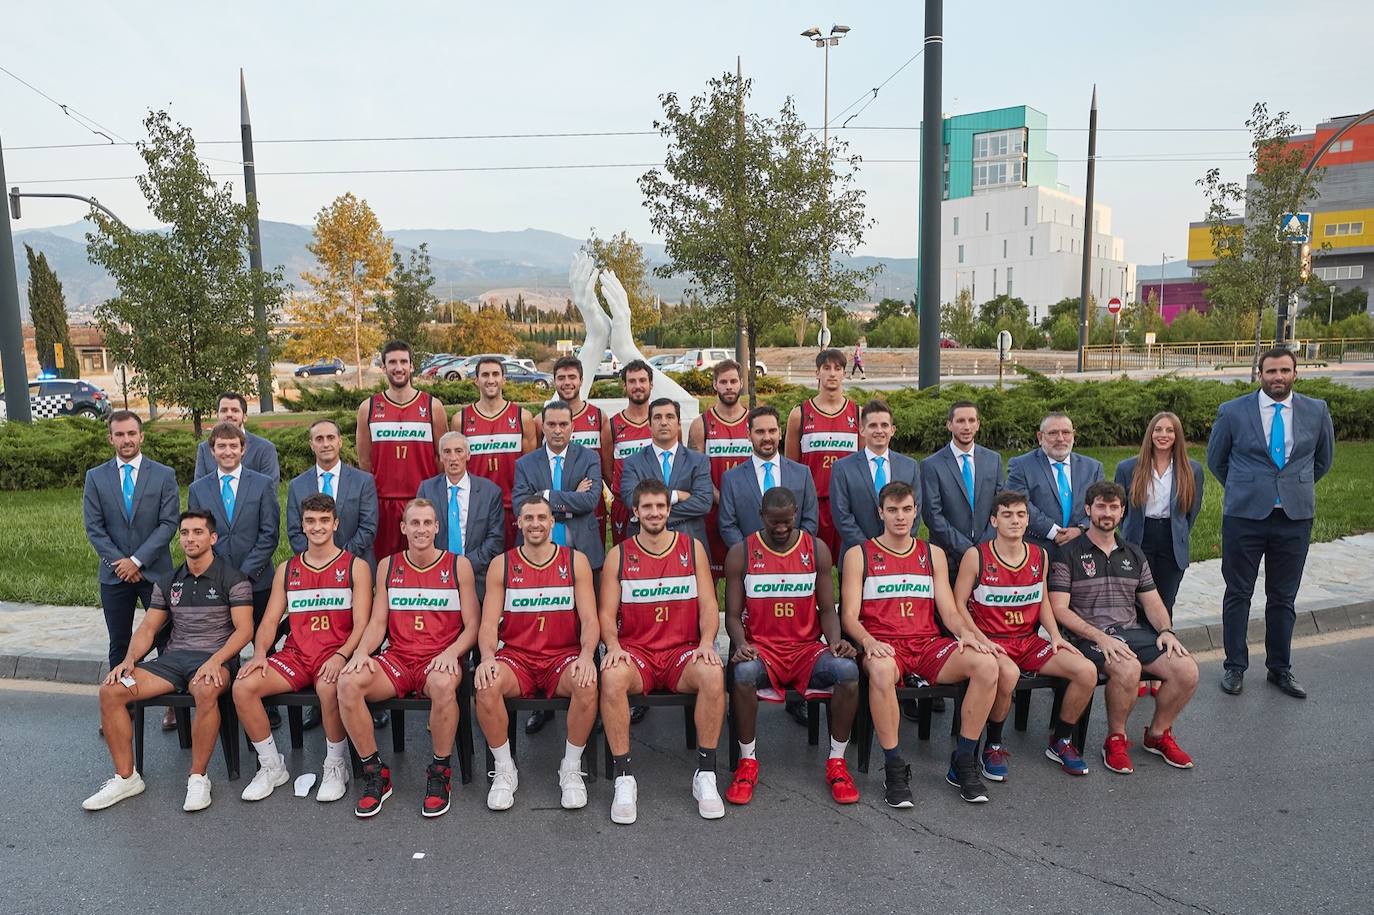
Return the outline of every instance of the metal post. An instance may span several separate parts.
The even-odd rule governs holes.
[[[259,216],[251,126],[243,70],[240,69],[241,133],[244,174],[245,200],[250,209],[249,240],[249,258],[254,280],[253,306],[257,343],[257,369],[260,413],[273,413],[272,380],[265,303],[263,299],[263,275]]]
[[[1098,109],[1096,87],[1094,83],[1090,112],[1084,224],[1084,239],[1080,295],[1079,322],[1078,371],[1084,371],[1084,348],[1087,344],[1089,319],[1088,304],[1090,295],[1093,230],[1093,206],[1095,175],[1095,156]]]
[[[0,221],[0,360],[3,364],[6,414],[10,421],[31,422],[31,414],[28,387],[27,368],[24,353],[21,312],[9,212],[7,208]],[[0,189],[5,186],[3,147],[0,143]]]
[[[1328,323],[1328,337],[1330,333],[1330,327],[1333,322],[1334,304],[1334,298],[1335,286],[1332,284],[1329,288],[1329,300]]]
[[[744,311],[740,304],[736,302],[736,361],[752,376],[752,367],[749,363],[748,355],[747,329]],[[742,81],[742,64],[741,57],[737,56],[737,148],[737,155],[742,163],[745,114]],[[750,407],[754,405],[751,398]]]
[[[920,304],[918,366],[918,387],[923,388],[938,386],[940,381],[940,272],[943,135],[942,94],[943,0],[926,0],[925,13],[923,120],[922,125],[918,284]]]

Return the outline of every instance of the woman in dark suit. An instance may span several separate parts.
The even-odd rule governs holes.
[[[1140,546],[1145,555],[1161,599],[1171,618],[1175,601],[1184,572],[1189,563],[1190,535],[1202,504],[1204,475],[1201,464],[1189,458],[1182,423],[1174,413],[1160,411],[1150,420],[1138,456],[1126,459],[1115,468],[1115,481],[1128,492],[1128,509],[1120,531],[1126,540]],[[1150,685],[1152,693],[1157,692],[1158,683]]]

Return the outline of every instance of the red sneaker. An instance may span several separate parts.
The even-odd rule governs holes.
[[[1137,698],[1146,696],[1150,689],[1148,682],[1141,682],[1138,688]]]
[[[1182,769],[1190,769],[1194,767],[1194,760],[1178,746],[1171,733],[1171,729],[1166,729],[1158,738],[1152,738],[1147,727],[1142,742],[1145,749],[1149,752],[1162,757],[1171,766]]]
[[[853,804],[859,801],[860,795],[847,768],[846,761],[842,758],[829,758],[826,765],[826,780],[830,787],[833,800],[840,804]]]
[[[751,758],[739,760],[733,779],[725,793],[726,800],[733,804],[740,805],[748,804],[752,800],[753,792],[758,780],[759,767],[758,760]]]
[[[1119,774],[1129,774],[1133,772],[1133,766],[1128,751],[1130,745],[1124,734],[1110,734],[1104,744],[1102,750],[1104,765],[1110,770]]]

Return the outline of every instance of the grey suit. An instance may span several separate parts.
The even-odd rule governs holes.
[[[668,530],[685,532],[703,545],[707,544],[705,519],[713,504],[714,496],[708,459],[702,454],[691,450],[679,443],[675,447],[671,460],[670,479],[667,484],[670,490],[690,492],[690,497],[671,506],[668,522]],[[624,461],[619,497],[627,505],[633,506],[631,496],[638,483],[645,478],[662,480],[662,467],[656,455],[654,447],[650,444]],[[638,519],[631,517],[629,532],[631,536],[639,531]]]
[[[971,507],[961,463],[948,445],[931,454],[921,464],[923,493],[922,516],[929,531],[930,541],[944,550],[952,576],[956,573],[964,553],[970,548],[992,536],[990,521],[996,496],[1003,488],[1002,456],[997,452],[975,444],[973,453],[974,501]]]
[[[274,444],[267,439],[245,430],[246,441],[242,464],[245,468],[269,476],[275,485],[280,483],[280,472],[278,455]],[[197,480],[205,476],[216,472],[218,468],[207,439],[200,442],[197,448],[193,480]]]
[[[263,474],[244,468],[241,473],[234,502],[234,514],[231,522],[225,515],[218,472],[209,474],[192,483],[188,491],[188,508],[207,510],[214,516],[218,535],[214,550],[215,555],[223,558],[251,580],[254,592],[271,591],[274,570],[273,555],[278,542],[280,523],[280,510],[275,483]]]
[[[337,546],[366,561],[375,568],[375,560],[372,549],[378,525],[378,509],[375,479],[369,473],[341,462],[335,466],[333,485],[338,524],[333,540]],[[316,465],[312,465],[289,483],[287,497],[287,534],[294,553],[303,553],[309,545],[302,529],[301,501],[320,492]]]
[[[472,564],[479,599],[484,597],[486,572],[493,558],[505,551],[505,525],[502,493],[498,485],[489,480],[467,472],[470,487],[468,506],[463,528],[463,553]],[[417,492],[417,497],[427,499],[435,505],[438,517],[438,526],[435,542],[440,548],[448,548],[448,480],[444,472],[422,482]]]
[[[1169,516],[1172,539],[1174,562],[1180,570],[1188,568],[1189,563],[1191,530],[1200,511],[1205,481],[1202,465],[1197,460],[1189,460],[1196,486],[1196,497],[1193,508],[1185,514],[1177,512],[1177,476],[1172,476],[1169,505],[1170,512]],[[1145,528],[1145,506],[1129,506],[1120,528],[1122,537],[1126,540],[1137,545],[1142,545]],[[1114,471],[1114,481],[1124,488],[1129,496],[1132,480],[1139,457],[1130,457],[1119,463]]]
[[[876,490],[866,448],[836,461],[832,466],[829,488],[829,502],[834,525],[840,536],[840,556],[833,557],[837,565],[842,565],[842,557],[850,548],[882,533],[883,525],[879,513]],[[904,482],[911,486],[918,502],[922,501],[921,490],[921,472],[918,463],[908,456],[889,450],[886,470],[888,482]]]
[[[751,534],[762,529],[761,505],[762,495],[752,456],[722,475],[720,487],[719,525],[722,538],[729,548],[741,542]],[[798,527],[812,534],[816,534],[818,521],[818,506],[816,489],[809,470],[803,465],[778,454],[777,459],[780,471],[780,484],[793,492],[798,506]]]
[[[599,455],[582,446],[570,442],[565,453],[560,490],[552,490],[550,459],[547,447],[528,453],[517,460],[514,486],[512,492],[512,510],[518,514],[520,507],[529,496],[548,490],[556,522],[566,524],[569,546],[584,553],[593,571],[600,569],[604,562],[605,548],[595,510],[602,497],[602,479]],[[592,482],[589,490],[579,493],[576,488],[584,479]],[[517,528],[516,545],[523,542]]]
[[[1055,545],[1048,534],[1052,526],[1063,527],[1057,478],[1049,459],[1042,449],[1037,448],[1009,460],[1004,489],[1026,493],[1028,498],[1030,519],[1026,539],[1043,547],[1052,555]],[[1069,526],[1087,527],[1087,515],[1084,502],[1086,490],[1093,483],[1104,479],[1103,465],[1095,459],[1072,452],[1069,461],[1071,500]]]

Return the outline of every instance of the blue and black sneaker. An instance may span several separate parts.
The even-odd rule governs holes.
[[[1072,775],[1080,776],[1088,774],[1088,767],[1077,749],[1068,738],[1051,742],[1045,751],[1046,757],[1060,764],[1064,771]]]
[[[986,779],[996,782],[1002,782],[1007,780],[1009,774],[1008,761],[1010,754],[1001,744],[989,744],[984,747],[981,756],[981,773]]]

